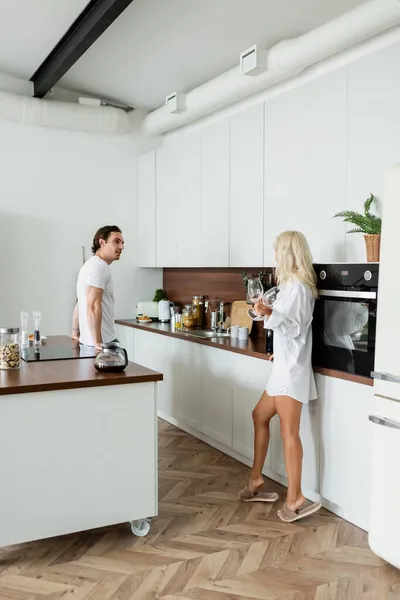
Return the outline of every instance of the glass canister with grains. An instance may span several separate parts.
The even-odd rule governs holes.
[[[19,332],[19,328],[0,328],[0,369],[4,370],[4,369],[8,370],[19,369],[21,362],[20,349]]]

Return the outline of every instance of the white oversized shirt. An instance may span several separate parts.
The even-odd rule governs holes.
[[[264,328],[274,330],[274,356],[272,372],[271,376],[266,387],[267,393],[271,396],[283,395],[292,397],[302,403],[307,403],[317,397],[314,375],[311,362],[312,346],[312,330],[311,326],[315,301],[310,288],[298,280],[294,279],[279,286],[279,293],[270,317],[264,320]]]
[[[114,326],[114,296],[113,285],[110,266],[104,260],[97,256],[92,256],[81,268],[78,276],[77,285],[77,291],[80,335],[79,342],[85,345],[92,346],[96,345],[88,325],[87,310],[87,287],[92,286],[104,290],[102,301],[102,321],[101,325],[102,341],[108,343],[116,338]]]

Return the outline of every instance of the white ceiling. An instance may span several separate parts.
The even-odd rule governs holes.
[[[267,48],[283,39],[299,35],[365,2],[367,0],[135,0],[72,68],[60,82],[62,87],[123,102],[139,108],[154,109],[163,103],[167,94],[173,91],[188,91],[237,64],[240,53],[255,42]],[[37,67],[61,37],[88,0],[0,0],[0,71],[29,79]]]
[[[90,0],[0,0],[0,72],[29,80],[37,68],[65,33],[77,16]]]

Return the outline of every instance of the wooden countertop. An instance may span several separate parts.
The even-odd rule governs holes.
[[[75,359],[37,362],[27,363],[23,361],[20,370],[0,370],[0,395],[27,393],[44,391],[59,390],[104,386],[111,386],[136,383],[160,381],[164,378],[162,374],[130,362],[125,370],[121,373],[100,373],[93,366],[94,358]],[[52,336],[43,344],[56,347],[77,345],[69,336]]]
[[[185,340],[203,345],[230,351],[257,358],[264,360],[269,360],[270,355],[265,352],[265,342],[263,338],[249,338],[248,341],[239,341],[228,337],[224,338],[203,339],[188,335],[184,332],[179,332],[172,330],[169,323],[161,323],[157,321],[150,323],[138,323],[136,319],[120,319],[115,321],[117,324],[155,333]],[[342,379],[369,386],[373,386],[373,378],[364,377],[334,370],[315,367],[313,372],[332,377]]]

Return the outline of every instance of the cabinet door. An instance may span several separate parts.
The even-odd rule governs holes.
[[[319,401],[311,401],[308,405],[303,405],[301,418],[300,435],[303,447],[302,485],[305,490],[309,490],[319,493],[320,486],[319,467],[320,462],[319,449],[319,438],[320,434],[319,419],[320,408]],[[280,432],[280,421],[278,416],[275,416],[271,425],[271,469],[276,473],[286,478],[286,469],[285,465],[283,444]]]
[[[263,205],[264,135],[264,109],[263,104],[259,104],[230,118],[230,267],[263,266]]]
[[[274,263],[273,241],[280,232],[287,230],[300,230],[308,238],[314,262],[336,262],[345,260],[345,229],[341,220],[332,218],[335,213],[344,209],[346,178],[346,68],[322,76],[278,97],[268,100],[265,105],[265,183],[264,234],[265,238],[264,265],[271,267]]]
[[[202,401],[202,430],[204,434],[230,448],[232,444],[232,389],[231,362],[232,354],[227,351],[205,347],[201,347],[202,359],[201,379]]]
[[[131,362],[136,362],[134,358],[134,329],[130,327],[125,326],[116,324],[115,329],[116,336],[120,343],[122,347],[126,349],[128,356],[128,360]]]
[[[138,364],[159,372],[163,373],[163,381],[157,382],[156,386],[157,408],[161,413],[172,417],[174,416],[175,394],[175,361],[177,340],[167,336],[135,329],[134,332],[134,361]]]
[[[138,263],[140,267],[155,267],[156,265],[156,199],[156,156],[155,151],[151,151],[138,157],[138,214],[137,218],[138,244]]]
[[[176,340],[176,347],[175,374],[176,380],[175,411],[177,420],[197,430],[201,431],[201,345],[180,340]]]
[[[249,357],[237,354],[232,354],[232,360],[231,369],[233,381],[233,449],[250,459],[253,459],[254,453],[254,430],[252,416],[252,412],[263,392],[269,378],[272,367],[268,361]],[[270,462],[270,450],[267,455],[265,466],[269,468]]]
[[[178,181],[179,177],[178,168],[178,163],[179,157],[177,147],[164,146],[156,151],[156,264],[157,267],[177,267],[179,254],[178,243],[178,235],[180,220],[181,218],[178,191]]]
[[[372,402],[372,391],[371,387],[333,378],[317,375],[317,385],[321,410],[320,461],[321,483],[321,496],[341,508],[343,516],[363,527],[369,527],[369,514],[371,449],[371,430],[369,420]]]
[[[229,267],[229,131],[229,118],[205,128],[201,133],[201,262],[200,266],[209,267]]]

